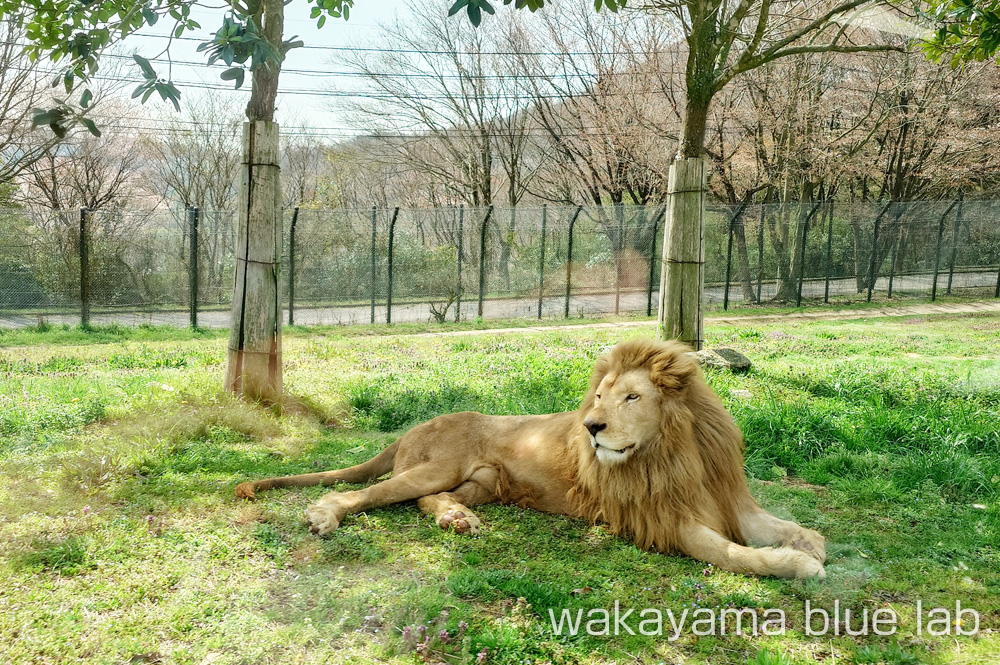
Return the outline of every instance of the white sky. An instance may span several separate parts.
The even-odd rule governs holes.
[[[342,67],[331,63],[332,52],[317,49],[302,48],[289,51],[280,76],[277,119],[282,125],[327,128],[332,136],[346,131],[344,122],[331,109],[333,99],[314,94],[288,94],[281,91],[300,90],[349,90],[357,88],[357,78],[331,74]],[[316,20],[309,18],[310,4],[304,0],[295,0],[286,6],[285,39],[297,35],[308,46],[365,47],[377,46],[376,37],[378,23],[406,17],[414,0],[357,0],[348,21],[328,18],[322,29],[316,29]],[[197,8],[193,18],[202,25],[202,30],[184,35],[185,39],[172,42],[170,54],[174,63],[171,76],[181,90],[182,107],[185,99],[207,94],[229,96],[241,111],[249,96],[249,76],[240,91],[233,90],[232,82],[219,81],[219,75],[226,67],[220,63],[216,66],[179,64],[185,62],[206,63],[206,55],[196,51],[200,41],[209,39],[221,24],[226,10]],[[151,59],[162,51],[168,42],[165,38],[173,28],[173,20],[161,18],[153,28],[145,28],[122,44],[127,53],[136,52]],[[154,95],[144,107],[136,107],[135,118],[152,116],[173,106]],[[137,66],[128,57],[120,75],[133,80],[137,86],[142,80]],[[152,61],[160,76],[166,76],[166,58]],[[450,0],[424,0],[440,3],[445,10],[451,5]],[[209,89],[183,85],[184,81],[213,87]],[[126,86],[125,94],[130,95],[134,85]],[[468,20],[462,15],[449,20]],[[288,70],[310,70],[308,74]],[[215,89],[223,86],[230,89]]]

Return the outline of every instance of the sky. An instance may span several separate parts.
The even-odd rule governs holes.
[[[305,0],[293,0],[286,8],[285,39],[296,35],[305,42],[306,48],[293,49],[287,56],[280,76],[277,119],[284,127],[311,127],[334,138],[350,131],[338,114],[331,109],[332,99],[320,93],[334,89],[346,91],[358,88],[358,78],[334,73],[344,68],[332,63],[333,47],[378,47],[378,24],[409,16],[413,0],[357,0],[348,21],[328,18],[322,29],[316,28],[316,20],[309,19],[310,4]],[[196,50],[201,41],[209,39],[221,24],[226,10],[197,8],[193,15],[203,28],[171,43],[170,54],[173,63],[170,78],[180,87],[182,101],[201,95],[221,95],[233,99],[236,107],[242,109],[249,97],[249,76],[241,91],[233,91],[231,82],[220,81],[219,74],[226,68],[222,63],[208,68],[205,54]],[[125,55],[135,52],[150,59],[162,77],[167,73],[167,55],[160,55],[168,43],[166,37],[173,28],[173,20],[161,19],[155,27],[145,28],[124,41],[121,47]],[[144,107],[136,106],[133,112],[136,118],[154,117],[174,108],[169,104],[152,97]],[[117,61],[124,64],[118,76],[132,80],[136,86],[143,80],[137,66],[127,57],[118,56]],[[447,10],[448,0],[428,0],[440,3]],[[124,90],[128,96],[134,87],[130,82]],[[450,20],[465,20],[463,16]]]

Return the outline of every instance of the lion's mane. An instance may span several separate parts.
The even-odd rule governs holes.
[[[593,407],[596,388],[608,373],[620,374],[637,369],[648,370],[651,381],[661,392],[660,436],[650,445],[640,447],[629,461],[615,465],[601,464],[594,454],[585,428],[579,426],[570,447],[570,461],[575,481],[569,496],[578,513],[593,521],[606,522],[614,533],[628,537],[639,547],[666,552],[679,550],[679,531],[685,521],[704,524],[740,544],[746,544],[736,516],[753,500],[747,489],[743,465],[743,437],[718,397],[706,383],[697,361],[682,343],[634,340],[620,344],[596,363],[587,393],[580,408],[580,420]]]

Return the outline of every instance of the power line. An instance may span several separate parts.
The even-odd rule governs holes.
[[[575,79],[585,79],[589,80],[613,77],[625,77],[642,78],[648,75],[644,72],[635,71],[590,73],[577,71],[572,73],[558,74],[533,74],[529,73],[511,74],[445,74],[344,71],[282,67],[280,72],[308,76],[415,79],[498,80],[512,79],[519,80],[539,79],[569,81]],[[180,60],[161,56],[148,58],[151,62],[194,67],[229,68],[221,63],[210,65],[205,61]],[[129,55],[106,53],[99,57],[130,61],[134,60]],[[27,47],[25,43],[0,41],[0,44]],[[550,55],[575,55],[569,52]],[[362,51],[379,49],[348,49]],[[478,53],[468,53],[468,55],[478,55]],[[425,51],[419,53],[438,53]],[[671,73],[681,74],[679,70]],[[334,47],[315,47],[319,48],[336,48]]]
[[[551,51],[547,52],[543,51],[530,52],[526,51],[484,51],[480,50],[472,51],[410,49],[379,47],[349,47],[337,46],[305,45],[299,48],[310,50],[322,50],[338,52],[364,52],[427,55],[525,56],[532,57],[563,56],[589,56],[594,57],[624,55],[635,55],[637,51]],[[207,38],[183,36],[171,38],[175,41],[195,41],[200,42],[211,41]],[[161,35],[136,32],[132,35],[149,38],[172,39],[167,35]]]

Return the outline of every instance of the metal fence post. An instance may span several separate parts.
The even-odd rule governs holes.
[[[388,252],[387,281],[387,298],[386,323],[391,325],[393,282],[394,254],[394,244],[395,226],[400,208],[398,206],[394,208],[389,227]]]
[[[194,329],[198,329],[198,305],[199,283],[199,230],[200,212],[197,207],[193,206],[188,209],[190,248],[189,255],[190,315],[190,326]]]
[[[547,219],[547,205],[543,203],[542,210],[541,241],[539,268],[539,286],[537,316],[540,320],[542,317],[543,302],[544,292],[544,279],[545,257],[546,241]]]
[[[615,315],[618,316],[620,312],[620,308],[622,261],[622,256],[624,249],[624,240],[625,230],[623,206],[620,202],[615,205],[615,215],[618,227],[613,250],[613,260],[615,268]]]
[[[376,257],[377,249],[376,245],[377,235],[377,209],[374,205],[371,210],[371,237],[370,260],[370,323],[375,324],[376,293]]]
[[[898,249],[900,236],[900,226],[897,222],[892,243],[892,251],[890,257],[890,272],[889,276],[887,297],[891,300],[893,293],[895,270],[898,253]]]
[[[829,295],[832,266],[832,247],[833,235],[834,213],[834,201],[831,197],[828,202],[828,211],[829,223],[827,239],[825,275],[824,298],[824,303],[829,304]]]
[[[799,272],[798,278],[796,308],[801,306],[804,275],[804,266],[806,254],[808,230],[812,219],[822,205],[822,201],[819,201],[812,209],[807,216],[804,222],[802,232],[802,239],[800,251]]]
[[[760,224],[758,232],[758,259],[757,270],[758,268],[756,303],[761,304],[762,293],[763,271],[764,237],[765,216],[766,212],[764,204],[760,209]]]
[[[288,326],[294,325],[294,298],[295,276],[296,233],[297,221],[300,209],[297,205],[293,210],[293,214],[290,225],[289,234],[289,262],[288,285]]]
[[[462,275],[464,252],[464,242],[463,238],[464,232],[464,204],[460,204],[458,211],[458,227],[457,250],[457,278],[456,301],[456,308],[455,321],[460,323],[461,317],[462,279]]]
[[[940,267],[940,257],[942,245],[943,234],[945,222],[948,215],[955,206],[957,201],[951,204],[940,218],[936,246],[931,298],[932,301],[936,301],[937,285]]]
[[[656,213],[653,219],[653,224],[649,263],[649,275],[647,291],[647,316],[651,316],[652,310],[652,300],[653,286],[656,275],[655,267],[656,268],[658,256],[656,252],[656,238],[658,230],[658,224],[660,217],[665,211],[666,207],[662,206]]]
[[[570,222],[567,252],[566,273],[566,284],[564,314],[564,318],[568,318],[569,314],[571,291],[571,283],[573,252],[573,233],[576,221],[583,207],[578,205]]]
[[[79,249],[81,316],[81,327],[86,328],[90,326],[90,279],[89,254],[88,210],[81,207],[79,225]]]
[[[877,276],[877,265],[878,244],[881,221],[884,214],[881,214],[876,217],[873,232],[873,236],[868,273],[868,279],[867,302],[871,302]]]
[[[958,201],[954,226],[951,251],[950,255],[949,272],[946,294],[951,295],[953,280],[955,264],[957,253],[957,245],[962,221],[963,205],[963,193],[960,189],[958,197]]]
[[[480,238],[479,271],[479,279],[478,300],[477,317],[482,320],[484,309],[484,299],[486,283],[486,259],[485,255],[486,247],[486,235],[488,226],[493,210],[493,205],[489,205],[481,226]]]

